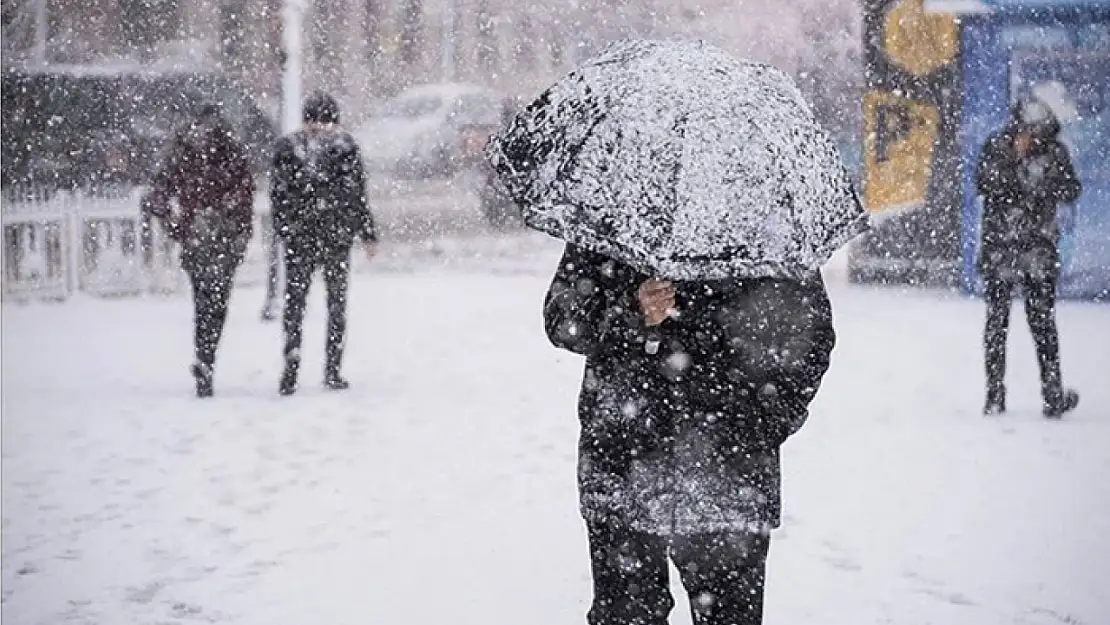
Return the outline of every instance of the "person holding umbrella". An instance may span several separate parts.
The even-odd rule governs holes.
[[[564,240],[566,247],[543,305],[546,331],[553,345],[587,357],[580,397],[579,496],[588,535],[594,597],[586,619],[592,625],[664,625],[673,606],[668,580],[668,557],[676,565],[690,599],[695,625],[750,625],[762,623],[765,568],[770,532],[780,520],[779,446],[804,424],[835,344],[831,310],[819,269],[835,250],[869,226],[836,151],[790,78],[771,67],[740,61],[705,43],[633,41],[614,44],[555,84],[521,112],[490,144],[488,156],[529,226]]]

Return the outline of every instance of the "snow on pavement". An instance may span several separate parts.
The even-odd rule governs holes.
[[[354,385],[346,394],[322,391],[323,288],[313,290],[300,395],[278,398],[280,327],[257,321],[261,290],[236,292],[217,370],[217,398],[201,401],[189,395],[190,307],[185,297],[73,301],[59,305],[3,306],[3,511],[2,618],[17,624],[94,623],[363,624],[367,623],[492,625],[583,623],[589,595],[588,560],[575,494],[576,396],[582,361],[548,346],[542,332],[540,303],[559,250],[545,240],[524,237],[472,262],[441,263],[444,255],[477,253],[462,243],[431,246],[417,262],[384,259],[380,270],[354,279],[346,372]],[[1081,408],[1063,423],[1040,419],[1034,358],[1020,309],[1015,311],[1010,358],[1011,415],[985,420],[981,408],[980,303],[951,295],[831,284],[839,342],[808,426],[784,450],[785,521],[771,543],[766,622],[770,624],[1102,625],[1110,620],[1110,425],[1110,307],[1073,302],[1059,307],[1065,378],[1084,393]],[[672,620],[688,624],[684,598]]]

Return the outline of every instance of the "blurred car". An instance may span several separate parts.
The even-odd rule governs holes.
[[[386,101],[378,110],[372,119],[356,133],[363,147],[364,158],[369,168],[404,178],[426,178],[449,177],[478,164],[487,138],[500,124],[502,112],[502,96],[490,89],[472,84],[444,83],[411,88]]]
[[[232,128],[247,146],[255,173],[263,173],[268,165],[268,154],[277,134],[277,124],[244,92],[219,73],[196,71],[151,72],[137,67],[104,69],[84,67],[51,66],[41,70],[7,70],[3,71],[2,186],[29,186],[45,192],[83,188],[128,188],[149,182],[173,133],[195,115],[201,102],[219,103]]]

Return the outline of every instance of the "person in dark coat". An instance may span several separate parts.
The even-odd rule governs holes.
[[[985,330],[985,350],[987,393],[984,413],[990,415],[1005,412],[1006,341],[1013,292],[1018,286],[1024,291],[1026,316],[1036,347],[1042,388],[1043,414],[1054,419],[1075,408],[1079,400],[1077,392],[1063,387],[1055,311],[1056,291],[1060,272],[1058,204],[1076,202],[1081,192],[1081,184],[1072,165],[1068,150],[1059,139],[1060,124],[1049,107],[1036,99],[1016,105],[1006,126],[987,140],[982,150],[976,174],[977,189],[983,200],[982,235],[979,268],[983,278],[987,315]]]
[[[322,268],[327,292],[328,323],[324,382],[327,388],[339,390],[348,388],[349,384],[340,374],[346,333],[346,314],[351,250],[356,237],[363,240],[371,257],[374,253],[376,236],[373,219],[366,196],[365,174],[359,148],[352,136],[339,128],[339,109],[336,100],[323,93],[312,95],[305,103],[303,114],[304,128],[279,140],[275,149],[271,182],[271,198],[275,228],[281,238],[285,256],[285,297],[283,315],[285,365],[279,387],[280,394],[291,395],[296,391],[301,357],[302,328],[308,293],[314,271]]]
[[[198,396],[207,397],[213,394],[213,373],[217,350],[226,320],[235,271],[242,261],[252,234],[254,185],[245,147],[233,134],[217,105],[208,104],[201,107],[197,118],[174,136],[165,160],[152,182],[151,188],[142,201],[143,213],[158,216],[164,220],[168,234],[182,245],[181,263],[191,282],[194,302],[194,339],[195,361],[191,368]],[[179,209],[175,215],[170,206],[171,198],[176,198]]]
[[[674,604],[668,588],[668,556],[675,562],[690,597],[695,625],[746,625],[762,623],[764,575],[770,531],[780,523],[780,445],[802,426],[826,369],[835,342],[830,305],[819,273],[802,282],[774,279],[673,283],[652,279],[603,256],[568,245],[545,300],[545,328],[553,345],[587,357],[578,406],[581,429],[578,476],[580,509],[587,526],[595,595],[587,619],[591,625],[664,625]]]

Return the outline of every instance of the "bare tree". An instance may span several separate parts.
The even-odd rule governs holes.
[[[558,68],[565,64],[567,60],[566,39],[566,30],[563,26],[563,20],[557,17],[548,21],[546,29],[546,40],[549,56],[552,66]]]
[[[221,66],[235,79],[240,79],[243,73],[245,38],[244,28],[247,15],[248,5],[247,0],[224,0],[218,4],[219,18],[219,49]],[[138,13],[143,12],[149,0],[126,0],[135,7],[133,12]],[[128,14],[124,14],[123,22],[128,23]],[[176,0],[172,0],[174,5],[176,11]]]
[[[0,5],[0,24],[2,24],[2,35],[0,39],[2,43],[2,59],[5,67],[25,60],[31,56],[31,52],[35,44],[36,24],[36,13],[35,0],[1,0]],[[46,0],[36,0],[41,3]]]
[[[477,30],[477,58],[479,67],[487,72],[492,70],[498,65],[498,45],[493,18],[490,8],[489,0],[478,0],[475,14]]]
[[[364,6],[362,26],[362,31],[365,42],[364,59],[371,67],[376,67],[379,63],[382,50],[381,41],[381,28],[383,16],[382,0],[364,0]]]
[[[801,87],[812,104],[816,115],[834,134],[845,135],[853,133],[860,123],[859,101],[862,96],[862,69],[860,53],[860,15],[858,5],[843,2],[832,6],[825,4],[802,5],[798,11],[801,37],[803,45],[797,46],[796,76]]]
[[[536,34],[532,16],[525,12],[515,20],[515,27],[514,64],[517,69],[523,71],[532,71],[536,66]]]
[[[417,66],[422,59],[424,10],[422,0],[403,0],[402,7],[400,44],[402,61],[408,69]]]

